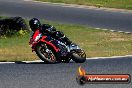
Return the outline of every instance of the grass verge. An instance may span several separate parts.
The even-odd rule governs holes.
[[[101,7],[116,8],[125,9],[130,9],[131,11],[132,7],[132,0],[35,0],[38,1],[48,2],[59,3],[74,4],[84,5],[88,5],[92,6]]]
[[[77,43],[82,48],[86,51],[87,57],[97,57],[110,56],[127,55],[132,55],[132,36],[131,34],[127,34],[114,32],[105,31],[87,27],[85,26],[73,25],[65,24],[61,24],[50,22],[50,24],[54,25],[57,29],[63,31],[72,41]],[[5,38],[0,38],[0,61],[17,61],[30,60],[34,60],[38,59],[38,58],[35,54],[31,52],[31,49],[28,43],[30,36],[31,35],[27,34],[24,36]]]

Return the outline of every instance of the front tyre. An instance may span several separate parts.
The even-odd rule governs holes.
[[[86,61],[86,55],[84,51],[82,50],[74,50],[76,51],[72,51],[72,55],[71,56],[72,60],[76,62],[77,63],[82,63]]]
[[[53,51],[52,50],[48,48],[46,44],[42,43],[43,44],[40,44],[36,46],[36,50],[35,51],[38,57],[43,61],[47,63],[53,64],[56,63],[56,57]]]

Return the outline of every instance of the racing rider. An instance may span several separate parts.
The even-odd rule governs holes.
[[[51,25],[47,24],[41,24],[39,20],[36,18],[32,18],[29,22],[30,27],[32,31],[33,32],[29,43],[31,44],[32,42],[36,42],[43,34],[46,35],[48,35],[52,37],[53,38],[57,39],[61,39],[63,43],[64,43],[69,46],[73,43],[65,36],[63,32],[59,31],[57,31],[55,27]]]

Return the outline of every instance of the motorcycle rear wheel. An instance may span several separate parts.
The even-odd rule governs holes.
[[[40,44],[36,46],[36,50],[35,51],[38,57],[43,61],[47,63],[53,64],[56,63],[56,57],[53,51],[54,50],[49,49],[46,44],[42,44],[44,43]]]

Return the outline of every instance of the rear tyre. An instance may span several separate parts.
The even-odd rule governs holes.
[[[57,59],[56,61],[56,57],[53,51],[54,50],[49,49],[46,44],[42,43],[43,44],[40,44],[36,46],[36,50],[35,51],[38,57],[43,61],[47,63],[53,64],[56,63]]]
[[[77,63],[82,63],[86,61],[86,55],[84,51],[82,50],[74,50],[76,51],[72,51],[72,55],[71,56],[72,60],[76,62]]]

